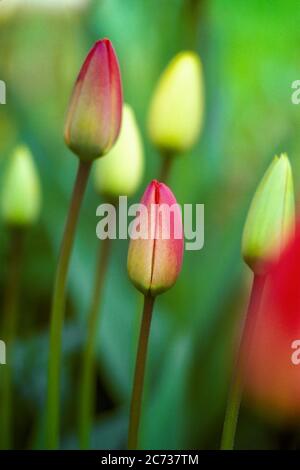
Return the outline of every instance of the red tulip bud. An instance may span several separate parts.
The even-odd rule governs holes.
[[[133,234],[130,243],[128,257],[128,270],[129,276],[134,285],[144,294],[154,296],[163,292],[170,288],[176,281],[181,269],[183,254],[183,235],[181,211],[171,190],[164,184],[154,180],[148,186],[141,200],[144,210],[141,210],[134,222],[134,227],[135,231],[140,233],[142,237],[134,239]]]
[[[70,103],[65,126],[65,140],[70,149],[82,160],[89,161],[99,157],[108,152],[116,141],[120,130],[122,110],[122,89],[120,72],[117,58],[111,43],[107,38],[97,41],[89,53],[81,69],[73,90]]]
[[[274,416],[288,420],[299,419],[300,415],[300,298],[299,291],[300,269],[300,224],[295,235],[283,252],[279,260],[273,267],[268,276],[260,307],[250,320],[245,333],[245,339],[242,351],[242,369],[245,385],[245,390],[250,398]]]

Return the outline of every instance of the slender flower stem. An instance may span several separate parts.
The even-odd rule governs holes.
[[[12,417],[13,411],[13,398],[12,375],[12,349],[16,334],[18,309],[21,277],[21,272],[23,253],[24,231],[20,228],[12,228],[10,232],[10,245],[9,262],[7,284],[5,292],[6,297],[4,301],[3,318],[3,337],[7,346],[7,364],[1,368],[2,380],[1,378],[0,401],[1,406],[0,413],[0,449],[10,449],[13,445],[13,428],[12,430],[13,421]]]
[[[160,174],[160,181],[166,183],[170,176],[171,171],[173,163],[174,156],[171,153],[161,152],[161,156],[162,162]]]
[[[130,414],[130,418],[128,440],[128,449],[133,450],[137,449],[138,445],[138,438],[142,401],[143,389],[146,363],[148,342],[150,330],[153,308],[155,298],[148,296],[144,296],[144,305],[141,328],[138,349],[136,363],[134,382],[132,394]]]
[[[229,394],[225,417],[221,442],[221,450],[233,450],[238,419],[242,395],[242,385],[241,381],[240,374],[236,373],[232,381]]]
[[[249,343],[252,339],[253,329],[256,326],[253,324],[252,317],[257,311],[259,307],[265,283],[266,277],[264,276],[254,275],[252,288],[250,298],[246,315],[242,329],[241,337],[238,350],[237,359],[230,389],[223,429],[221,444],[221,450],[231,450],[234,448],[234,444],[240,406],[242,397],[243,387],[242,379],[240,373],[240,365],[239,363],[240,359],[241,347],[245,347],[249,352],[251,345]],[[247,335],[246,339],[248,344],[244,345],[245,339],[245,333],[247,330]],[[249,325],[252,327],[251,331],[249,331]]]
[[[197,49],[197,43],[199,27],[202,17],[202,11],[204,8],[206,1],[204,0],[190,0],[183,4],[186,10],[187,21],[185,39],[186,43],[184,48],[189,48],[195,50]]]
[[[55,279],[52,303],[50,337],[50,350],[48,374],[48,388],[46,416],[46,444],[49,449],[54,449],[58,447],[59,443],[59,419],[60,411],[59,406],[60,398],[60,369],[62,344],[62,334],[66,296],[66,285],[70,259],[73,245],[76,227],[82,201],[89,175],[91,164],[80,161],[68,216],[66,224],[59,257]]]
[[[103,240],[99,253],[99,257],[96,271],[94,287],[90,309],[88,315],[88,325],[87,336],[82,361],[82,370],[80,386],[79,419],[79,438],[81,450],[90,448],[90,440],[93,416],[94,396],[94,381],[95,363],[94,359],[95,353],[95,342],[97,333],[97,329],[99,321],[99,312],[102,292],[107,271],[111,245],[111,240],[107,238]]]

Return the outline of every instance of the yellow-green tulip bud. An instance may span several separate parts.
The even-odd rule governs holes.
[[[245,261],[255,274],[262,274],[267,270],[270,263],[276,261],[289,238],[293,234],[295,222],[295,207],[292,170],[286,153],[279,157],[276,156],[266,172],[255,193],[249,210],[244,228],[242,243],[242,253]]]
[[[203,118],[204,96],[202,70],[202,65],[199,57],[196,53],[187,51],[179,53],[169,64],[159,80],[150,105],[148,121],[148,127],[150,138],[157,147],[168,154],[173,153],[184,152],[191,148],[196,141],[201,131]]]
[[[133,110],[129,105],[124,104],[121,131],[117,141],[115,145],[105,157],[96,161],[95,166],[94,180],[96,190],[105,195],[113,198],[122,195],[130,196],[135,193],[141,181],[144,167],[144,159],[143,146],[141,137]]]
[[[41,203],[41,192],[39,179],[32,155],[29,149],[24,146],[17,147],[12,155],[2,182],[1,207],[1,214],[3,219],[7,224],[15,226],[22,226],[31,224],[35,222],[39,215]]]

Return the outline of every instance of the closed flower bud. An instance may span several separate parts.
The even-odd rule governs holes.
[[[131,196],[136,191],[141,181],[144,165],[144,158],[142,141],[133,110],[129,105],[124,104],[121,131],[116,144],[105,158],[100,159],[96,162],[95,169],[95,184],[96,190],[105,195],[111,197],[117,197],[121,195]]]
[[[242,243],[242,253],[245,261],[255,274],[263,274],[270,264],[276,260],[294,229],[295,209],[293,183],[292,172],[288,158],[286,154],[283,154],[279,157],[275,157],[260,183],[254,196],[249,210],[244,228]]]
[[[181,269],[183,254],[183,235],[181,211],[171,190],[164,184],[154,180],[148,186],[141,200],[141,210],[134,222],[128,254],[128,270],[129,276],[134,285],[144,294],[154,296],[163,292],[170,288],[176,281]]]
[[[39,178],[36,170],[32,156],[28,148],[21,146],[14,151],[3,179],[1,199],[1,211],[3,220],[9,225],[16,226],[22,226],[31,224],[35,222],[39,215],[41,203],[41,194]]]
[[[241,367],[246,395],[257,406],[266,412],[269,416],[278,418],[289,422],[294,420],[299,424],[300,412],[300,302],[299,290],[300,268],[300,225],[298,225],[295,236],[290,240],[280,256],[279,261],[272,266],[269,272],[260,307],[249,320],[248,327],[245,333],[245,339],[241,359]]]
[[[171,153],[184,152],[192,147],[199,135],[202,127],[204,100],[202,69],[200,58],[194,52],[181,52],[171,62],[163,73],[159,81],[150,105],[148,124],[149,134],[153,142],[158,148],[167,153]]]
[[[122,86],[118,61],[111,43],[107,38],[97,42],[90,51],[82,67],[74,87],[70,103],[65,126],[65,140],[70,149],[82,160],[90,161],[103,155],[109,151],[116,141],[120,130],[122,110]]]

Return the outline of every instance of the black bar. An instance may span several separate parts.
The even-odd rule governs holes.
[[[257,462],[261,464],[271,464],[275,459],[277,464],[281,463],[285,465],[290,462],[294,463],[298,465],[299,459],[298,451],[198,451],[194,450],[180,451],[168,450],[132,451],[120,450],[106,451],[102,450],[96,451],[90,451],[62,450],[60,451],[0,451],[1,466],[6,462],[23,464],[28,462],[42,464],[61,463],[72,463],[82,465],[93,465],[98,466],[117,465],[121,465],[128,468],[135,468],[144,465],[178,465],[201,466],[207,463],[211,463],[223,465],[227,462],[235,461],[240,462],[244,465],[252,465]]]

